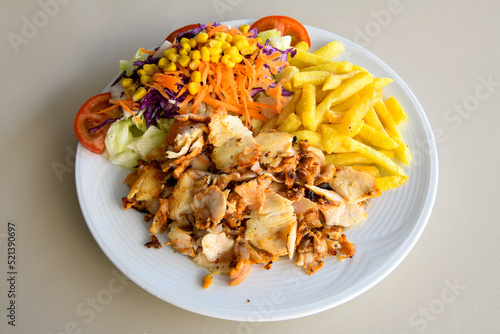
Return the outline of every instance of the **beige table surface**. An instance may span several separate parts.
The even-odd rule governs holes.
[[[7,333],[420,333],[500,333],[499,282],[500,226],[497,215],[499,178],[500,68],[500,1],[413,1],[409,0],[345,1],[252,1],[230,0],[202,1],[99,1],[67,0],[15,1],[0,1],[1,63],[0,180],[0,333]],[[423,235],[407,258],[384,280],[364,294],[331,310],[299,319],[266,323],[242,323],[215,319],[191,313],[161,301],[120,275],[95,242],[82,217],[75,189],[73,153],[78,143],[71,128],[76,111],[87,98],[99,92],[117,72],[117,60],[129,58],[138,46],[155,47],[170,30],[189,23],[263,17],[272,14],[283,14],[358,42],[390,65],[409,85],[421,103],[436,134],[440,168],[439,188],[434,210]],[[16,327],[9,325],[8,238],[9,221],[16,227]],[[102,291],[108,289],[111,281],[115,284],[111,300],[82,309],[79,304],[91,305]]]

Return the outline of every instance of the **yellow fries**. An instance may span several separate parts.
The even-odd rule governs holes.
[[[375,178],[378,186],[381,191],[385,191],[399,186],[406,182],[408,180],[408,176],[404,175],[405,176],[388,176]]]
[[[323,116],[326,110],[330,108],[333,105],[343,102],[356,93],[361,89],[373,81],[373,76],[366,72],[362,72],[357,74],[352,78],[347,80],[343,83],[336,89],[331,92],[317,107],[317,114]]]
[[[410,152],[394,121],[389,113],[386,108],[384,103],[378,102],[375,106],[375,111],[379,117],[387,132],[392,139],[398,143],[398,147],[395,149],[396,155],[400,158],[402,162],[408,165],[411,161],[412,157]]]
[[[316,55],[318,55],[329,59],[343,52],[344,48],[344,46],[338,41],[332,41],[314,52],[312,52]]]
[[[394,97],[391,97],[384,102],[384,103],[387,109],[397,125],[406,121],[407,117],[407,116],[400,104]]]
[[[315,90],[316,90],[315,86],[311,84],[307,84],[303,89],[302,101],[303,105],[303,109],[301,117],[302,117],[302,122],[305,128],[309,130],[315,130],[318,124],[315,122],[317,121],[316,114],[316,95]],[[309,72],[312,73],[314,72]]]
[[[286,79],[291,82],[294,95],[288,104],[283,108],[282,113],[263,124],[261,131],[276,130],[291,133],[297,141],[306,140],[313,146],[324,151],[326,162],[338,166],[350,166],[357,170],[373,176],[381,190],[388,190],[404,184],[408,178],[402,168],[392,160],[395,155],[405,164],[410,164],[411,154],[397,126],[406,121],[407,116],[400,104],[394,97],[387,98],[384,103],[382,88],[394,81],[389,78],[376,78],[365,69],[348,61],[334,61],[330,59],[344,51],[341,42],[335,41],[327,44],[314,52],[309,52],[307,45],[297,44],[295,57],[290,58],[290,65],[280,75],[280,79]]]
[[[308,84],[317,85],[323,85],[330,75],[330,73],[326,71],[311,71],[307,72],[300,72],[294,75],[292,82],[294,88],[300,88]]]
[[[384,133],[375,129],[364,123],[359,132],[358,135],[361,139],[370,144],[387,150],[393,150],[399,146],[397,142],[392,139]]]

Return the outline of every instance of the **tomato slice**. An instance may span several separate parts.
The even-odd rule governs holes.
[[[173,42],[174,39],[179,36],[180,33],[188,31],[199,27],[199,25],[197,24],[189,24],[191,25],[187,25],[174,31],[169,35],[167,36],[166,40],[170,42]]]
[[[118,107],[98,114],[98,112],[111,107],[111,93],[102,93],[91,98],[84,103],[75,117],[74,126],[74,130],[77,137],[81,144],[94,153],[101,154],[105,148],[105,137],[110,124],[105,125],[95,132],[90,132],[89,130],[105,122],[106,120],[119,117],[122,113]]]
[[[306,29],[301,23],[294,19],[286,16],[267,16],[258,20],[251,25],[251,29],[256,27],[258,32],[277,28],[276,29],[282,33],[282,35],[290,35],[292,39],[291,45],[293,46],[302,41],[306,42],[310,47],[311,45],[310,38]]]

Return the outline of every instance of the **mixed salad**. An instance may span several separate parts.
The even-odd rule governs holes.
[[[294,19],[282,16],[269,16],[256,21],[252,26],[230,27],[216,23],[187,25],[171,33],[161,45],[154,50],[139,49],[131,59],[120,61],[120,72],[116,80],[112,83],[110,92],[100,94],[91,98],[82,106],[75,119],[74,126],[75,132],[81,144],[91,151],[101,155],[104,151],[112,163],[128,167],[136,166],[139,159],[145,159],[149,152],[163,142],[176,114],[190,112],[203,112],[206,108],[225,107],[228,111],[244,116],[247,122],[257,122],[266,120],[281,111],[283,98],[292,94],[290,84],[279,76],[288,58],[295,53],[291,47],[300,42],[311,43],[305,27]],[[272,97],[271,103],[264,97]]]

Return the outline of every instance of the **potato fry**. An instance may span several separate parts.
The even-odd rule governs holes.
[[[295,90],[293,95],[289,102],[282,108],[281,114],[279,114],[277,120],[276,124],[278,125],[282,124],[289,115],[293,113],[297,106],[297,104],[301,96],[302,92],[303,91],[299,89]]]
[[[288,79],[286,80],[292,81],[293,77],[298,73],[299,73],[299,69],[297,67],[293,66],[286,66],[280,73],[276,74],[276,80],[279,81],[283,79]]]
[[[376,130],[385,133],[383,134],[387,134],[386,130],[385,129],[379,119],[374,109],[372,107],[367,113],[364,118],[364,122]]]
[[[267,132],[271,130],[272,129],[274,129],[278,119],[278,115],[276,115],[263,124],[263,125],[259,131],[260,132]]]
[[[288,55],[288,60],[289,64],[298,68],[301,69],[310,65],[306,63]],[[309,47],[310,46],[306,43],[304,42],[300,42],[296,44],[294,48],[297,50],[308,51]]]
[[[347,80],[343,83],[336,89],[331,92],[317,107],[317,114],[322,118],[326,110],[330,108],[332,105],[340,103],[346,100],[357,92],[364,87],[369,84],[373,81],[373,76],[366,72],[362,72],[355,75],[354,77]]]
[[[300,130],[292,133],[293,136],[297,138],[297,141],[305,140],[309,141],[307,142],[316,148],[323,149],[321,142],[322,142],[322,137],[321,133],[309,130]]]
[[[399,157],[401,161],[407,165],[411,162],[412,156],[410,151],[398,129],[396,124],[392,118],[383,102],[379,101],[375,106],[375,110],[380,120],[384,126],[388,134],[392,139],[398,143],[398,147],[394,149],[395,153]]]
[[[316,94],[315,92],[316,88],[313,84],[308,84],[303,87],[303,92],[302,96],[303,110],[301,115],[302,121],[302,125],[303,123],[305,129],[315,131],[318,125],[316,118]]]
[[[359,95],[365,94],[367,90],[374,88],[378,88],[380,89],[393,82],[393,79],[387,78],[375,78],[371,84],[369,85],[368,85],[359,92],[361,94]]]
[[[331,63],[312,66],[301,69],[301,71],[327,71],[333,74],[342,74],[350,72],[353,70],[353,64],[347,61],[343,61],[341,62],[331,62]]]
[[[358,134],[361,128],[360,124],[363,119],[368,111],[373,108],[376,103],[381,100],[382,96],[382,90],[377,88],[372,88],[365,93],[355,104],[347,111],[341,124],[338,125],[337,129],[340,133],[353,137]]]
[[[297,61],[301,61],[309,65],[316,65],[327,64],[332,62],[330,59],[305,51],[298,49],[296,49],[297,51],[295,55],[292,59],[293,59]]]
[[[364,141],[370,144],[381,148],[387,150],[393,150],[399,146],[397,142],[392,139],[386,134],[382,132],[375,129],[367,124],[363,123],[363,125],[359,131],[358,136]]]
[[[377,167],[373,166],[363,165],[355,165],[350,167],[358,171],[366,173],[370,175],[375,178],[379,178],[380,177],[380,173]]]
[[[408,180],[408,176],[404,175],[398,175],[394,176],[376,177],[376,182],[378,186],[381,191],[385,191],[399,186],[403,184]]]
[[[319,103],[327,97],[332,91],[333,90],[322,90],[322,86],[316,86],[316,102]]]
[[[330,109],[326,111],[324,115],[323,123],[328,123],[337,124],[342,122],[345,115],[345,112],[343,111],[335,111]]]
[[[342,43],[338,41],[332,41],[319,49],[313,52],[313,54],[321,56],[329,59],[343,52],[344,51],[344,47]]]
[[[327,79],[323,85],[321,90],[332,90],[336,88],[345,80],[351,78],[358,73],[360,72],[356,71],[351,71],[351,72],[343,74],[331,74]]]
[[[373,164],[373,161],[364,155],[354,152],[346,152],[348,153],[343,153],[329,154],[325,156],[326,163],[330,163],[336,166],[349,166],[357,164]]]
[[[332,153],[343,153],[348,151],[343,147],[341,138],[336,131],[332,129],[329,125],[321,125],[322,142],[321,140],[324,151],[329,154]]]
[[[356,102],[360,100],[360,95],[357,93],[356,93],[346,100],[342,102],[332,106],[330,109],[336,111],[346,111],[350,109]]]
[[[295,131],[300,127],[302,123],[301,118],[297,115],[293,113],[292,112],[278,128],[277,131],[282,132],[286,132],[291,133]]]
[[[385,168],[390,172],[397,175],[405,175],[403,169],[392,161],[392,160],[382,153],[347,136],[341,135],[342,142],[345,148],[348,150],[360,153],[364,155],[375,163]]]
[[[323,85],[330,75],[330,73],[326,71],[312,71],[308,72],[299,72],[293,77],[292,82],[294,88],[301,88],[307,84],[318,85]]]
[[[405,112],[396,98],[392,97],[388,98],[384,103],[387,109],[397,125],[406,121],[407,120],[407,116]]]

